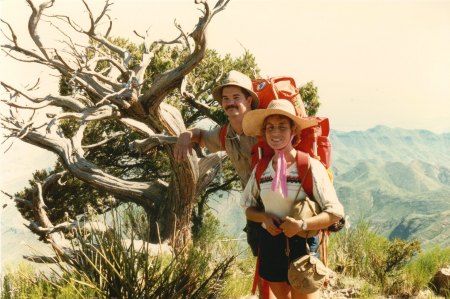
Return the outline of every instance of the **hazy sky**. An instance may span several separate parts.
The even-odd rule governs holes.
[[[374,1],[260,0],[232,0],[226,10],[215,16],[208,30],[209,46],[224,54],[241,55],[245,48],[255,55],[264,76],[289,75],[294,77],[300,85],[313,80],[318,87],[322,105],[318,114],[329,116],[333,128],[340,130],[363,130],[378,124],[382,124],[395,127],[428,129],[437,132],[450,131],[450,1]],[[150,26],[151,37],[169,39],[175,37],[173,22],[175,17],[187,31],[191,29],[199,13],[193,0],[133,0],[115,0],[111,10],[115,23],[113,34],[134,38],[133,29],[143,32]],[[0,0],[2,7],[2,18],[20,25],[19,20],[28,17],[29,9],[24,0]],[[55,7],[62,6],[78,16],[79,23],[86,19],[82,14],[83,8],[79,0],[57,0]],[[90,1],[97,9],[103,1]],[[23,76],[22,68],[16,70]]]

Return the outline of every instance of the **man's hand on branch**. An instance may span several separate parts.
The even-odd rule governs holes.
[[[192,143],[191,139],[193,134],[193,132],[189,131],[187,131],[180,134],[174,150],[174,156],[177,161],[181,161],[187,159],[187,156],[188,152],[191,156],[192,154]]]

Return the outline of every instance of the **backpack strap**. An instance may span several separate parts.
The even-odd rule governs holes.
[[[260,184],[261,178],[263,173],[266,169],[268,165],[272,159],[272,157],[267,155],[263,155],[261,159],[259,161],[256,166],[255,177],[258,185]]]
[[[297,168],[299,176],[303,188],[306,194],[311,198],[313,198],[313,185],[312,176],[310,170],[310,157],[308,154],[301,151],[297,151],[296,160]]]
[[[224,151],[226,151],[225,143],[227,134],[228,132],[228,123],[227,123],[220,128],[219,137],[223,152]]]
[[[274,151],[262,138],[258,137],[258,142],[254,145],[253,146],[251,150],[251,167],[252,169],[256,166],[259,161],[263,159],[263,157],[271,159],[275,152]]]

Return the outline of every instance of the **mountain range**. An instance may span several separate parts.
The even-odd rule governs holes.
[[[368,221],[372,228],[389,238],[414,239],[419,239],[425,247],[432,245],[450,246],[450,133],[437,134],[424,130],[408,130],[378,126],[365,131],[344,132],[332,131],[330,135],[330,140],[332,144],[332,168],[334,176],[334,184],[339,197],[345,206],[346,212],[353,223],[363,220]]]

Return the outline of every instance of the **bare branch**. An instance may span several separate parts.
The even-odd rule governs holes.
[[[94,24],[97,25],[106,13],[108,10],[108,8],[114,3],[110,3],[109,0],[106,0],[105,3],[105,4],[102,11],[95,21]],[[108,15],[105,16],[109,17]]]
[[[96,58],[89,60],[88,65],[90,70],[95,69],[95,66],[102,62],[107,62],[116,67],[120,72],[126,81],[127,79],[128,81],[127,75],[129,78],[129,71],[119,63],[115,60],[108,57],[96,57]]]
[[[80,100],[73,97],[65,96],[56,96],[51,94],[42,99],[43,98],[34,98],[26,92],[10,85],[4,82],[0,81],[0,83],[8,92],[14,91],[16,95],[21,95],[30,101],[40,105],[21,105],[15,102],[3,100],[1,101],[10,106],[25,109],[40,109],[46,107],[50,105],[69,109],[70,111],[79,112],[83,111],[87,107],[78,100]]]
[[[226,154],[217,153],[211,154],[199,160],[199,176],[196,192],[198,197],[202,193],[217,175],[221,169],[221,166],[227,156]]]
[[[212,13],[212,15],[214,15],[221,11],[223,11],[231,0],[219,0],[216,4]]]
[[[75,119],[85,121],[101,120],[103,119],[116,118],[120,117],[120,112],[118,111],[116,106],[112,105],[103,105],[103,106],[91,108],[87,108],[80,113],[72,112],[62,113],[55,116],[49,125],[49,127],[53,125],[56,121],[63,119]]]
[[[89,145],[83,145],[82,148],[85,149],[89,149],[97,147],[103,145],[112,140],[120,136],[126,135],[125,134],[125,132],[120,131],[118,132],[114,132],[112,135],[105,139],[97,143]]]
[[[23,199],[23,198],[12,195],[2,190],[0,190],[0,191],[15,202],[23,205],[29,208],[31,208],[33,207],[33,203],[31,201]]]
[[[23,125],[22,130],[17,133],[17,137],[20,139],[22,139],[29,133],[32,128],[33,122],[30,122]]]
[[[36,59],[33,59],[27,60],[19,58],[4,50],[2,51],[10,57],[16,60],[24,62],[30,62],[42,64],[46,65],[50,65],[44,58],[31,51],[25,49],[18,46],[4,45],[1,46],[4,48],[9,49],[18,53],[20,53],[26,56],[34,58]]]
[[[130,149],[134,151],[136,151],[142,154],[143,153],[147,152],[153,148],[160,145],[169,144],[174,144],[178,141],[178,137],[164,135],[156,134],[152,136],[143,140],[136,140],[130,143]]]
[[[47,215],[45,208],[47,208],[44,202],[43,198],[42,185],[39,183],[37,183],[37,191],[36,189],[35,194],[33,197],[33,211],[35,219],[39,222],[40,226],[44,227],[45,228],[53,227],[53,225]]]
[[[145,136],[150,136],[155,134],[155,133],[148,125],[144,123],[131,118],[121,118],[120,121],[122,123],[133,131],[136,131]]]
[[[78,73],[80,74],[87,75],[87,78],[96,78],[101,82],[105,83],[109,85],[114,89],[116,90],[121,88],[124,86],[121,84],[115,83],[110,80],[110,78],[104,76],[95,71],[91,71],[80,69]]]
[[[53,6],[55,0],[49,0],[40,4],[38,8],[35,7],[31,0],[26,0],[32,9],[32,13],[29,19],[28,25],[28,29],[31,37],[38,48],[44,56],[45,57],[47,61],[51,61],[51,59],[48,54],[40,39],[40,37],[37,33],[37,27],[40,20],[42,14],[44,10],[52,6]]]
[[[7,36],[3,31],[2,29],[2,31],[3,35],[9,40],[15,44],[13,45],[18,45],[17,41],[17,37],[14,31],[8,22],[3,21],[5,20],[0,20],[1,22],[5,23],[8,27],[10,31],[12,37],[11,39],[7,37]]]
[[[211,112],[209,106],[206,105],[196,101],[194,95],[186,90],[187,81],[186,77],[185,77],[182,82],[180,89],[181,93],[183,97],[188,103],[190,105],[195,108],[199,111],[206,116],[210,118],[214,118],[214,117]]]
[[[199,20],[194,31],[189,35],[195,42],[194,50],[185,62],[172,70],[166,72],[156,79],[148,91],[142,97],[142,102],[144,107],[148,107],[148,109],[152,115],[158,115],[158,107],[167,94],[180,85],[184,77],[203,59],[206,49],[206,44],[205,31],[213,15],[210,10],[207,1],[196,1],[196,4],[201,3],[204,7],[204,15]],[[218,4],[213,12],[218,12],[224,6],[223,2],[222,4]]]
[[[0,81],[0,84],[9,92],[12,90],[16,92],[14,96],[21,95],[28,99],[29,100],[36,103],[38,103],[41,101],[37,101],[32,97],[30,96],[25,92],[13,87],[10,85],[2,81]]]
[[[37,234],[45,236],[51,234],[59,232],[67,233],[72,232],[72,233],[81,232],[85,233],[85,234],[97,232],[99,233],[107,231],[108,227],[104,223],[97,221],[84,221],[86,220],[78,221],[75,220],[70,222],[65,222],[55,225],[57,226],[45,227],[41,226],[34,222],[30,222],[28,226],[29,229]]]
[[[182,29],[181,25],[176,22],[176,20],[174,20],[175,27],[180,31],[180,37],[183,37],[185,44],[188,49],[191,54],[192,52],[191,45],[190,45],[188,36]]]

